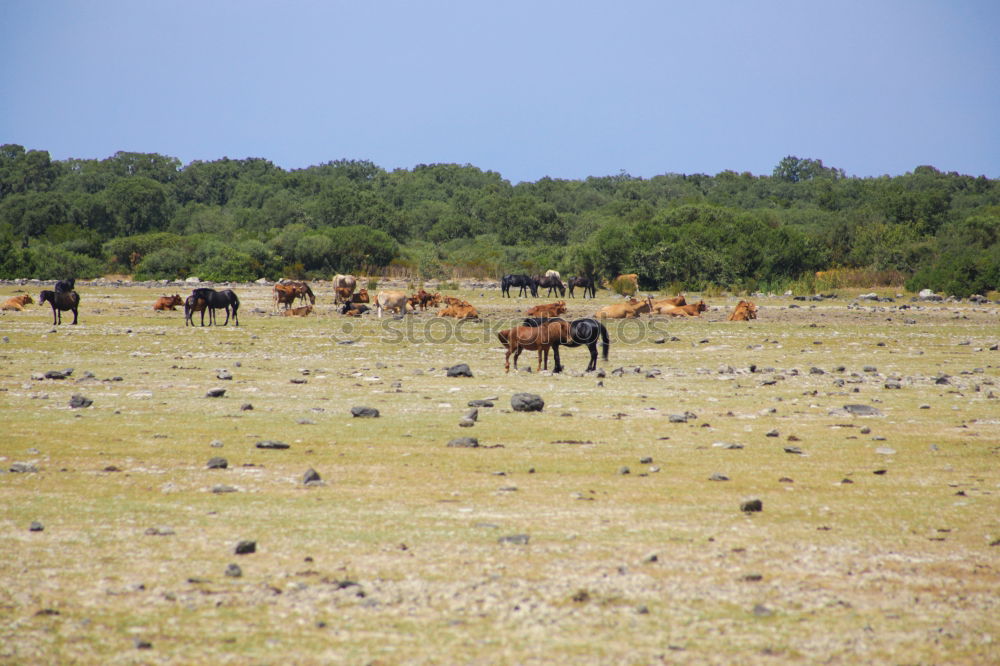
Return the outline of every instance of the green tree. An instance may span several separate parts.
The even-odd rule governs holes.
[[[104,202],[114,223],[115,234],[121,236],[137,234],[165,228],[172,211],[172,203],[168,196],[166,188],[157,181],[139,176],[117,181],[104,192]]]

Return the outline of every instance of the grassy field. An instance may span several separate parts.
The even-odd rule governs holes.
[[[48,306],[0,316],[0,662],[64,664],[468,663],[497,664],[803,663],[992,664],[1000,662],[1000,310],[996,305],[855,302],[849,295],[817,303],[758,298],[759,320],[748,324],[724,321],[737,298],[713,297],[703,318],[612,323],[611,360],[598,364],[607,376],[584,373],[586,350],[562,350],[567,374],[527,372],[532,354],[521,356],[521,371],[505,375],[495,332],[540,299],[501,299],[497,291],[452,291],[478,306],[485,320],[460,325],[422,314],[403,319],[347,319],[333,313],[330,286],[319,286],[317,314],[304,319],[273,316],[269,287],[242,286],[240,327],[185,327],[181,312],[156,313],[149,308],[160,292],[141,287],[81,284],[80,325],[53,327]],[[521,390],[543,396],[544,412],[514,413],[509,398]],[[458,426],[470,400],[495,398],[471,429]],[[468,362],[474,378],[446,378],[446,366]],[[576,298],[568,315],[589,316],[598,306]],[[853,403],[875,407],[881,415],[860,417],[843,410]],[[376,407],[379,419],[351,418],[353,406]],[[448,448],[450,439],[477,437],[479,448]],[[256,541],[256,553],[234,554],[241,540]],[[763,511],[743,513],[742,501],[761,499]],[[257,448],[264,439],[288,443],[283,451]],[[85,409],[68,406],[76,393],[94,401]],[[323,484],[302,483],[309,468],[321,474]],[[36,378],[71,367],[67,380]],[[212,457],[226,457],[227,469],[207,469]],[[0,301],[18,291],[0,286]],[[595,304],[614,302],[604,290]]]

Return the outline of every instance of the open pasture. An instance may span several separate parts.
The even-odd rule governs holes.
[[[997,663],[1000,659],[1000,325],[997,305],[856,302],[846,297],[815,303],[759,298],[756,322],[725,322],[737,298],[705,298],[712,308],[700,318],[608,322],[613,342],[603,377],[581,372],[589,357],[584,349],[561,349],[566,374],[528,372],[535,354],[522,354],[519,372],[503,373],[503,349],[494,335],[540,299],[502,299],[498,290],[456,290],[485,316],[459,324],[430,316],[345,318],[334,314],[332,288],[319,285],[315,313],[302,319],[274,315],[270,286],[241,285],[240,327],[186,327],[180,311],[153,312],[154,288],[80,283],[80,324],[54,327],[48,307],[0,314],[0,661],[7,663],[355,663]],[[540,414],[511,411],[512,393],[535,392],[546,401]],[[597,300],[567,299],[571,319],[615,301],[603,290]],[[472,428],[458,427],[470,400],[489,399]],[[446,377],[446,366],[468,363],[475,377]],[[355,405],[378,408],[379,418],[352,418]],[[872,406],[879,415],[853,416],[844,405]],[[476,437],[479,448],[446,446],[457,437]],[[256,541],[256,553],[234,554],[242,540]],[[323,477],[320,485],[302,483],[309,468]],[[763,511],[741,511],[747,499],[760,499]],[[70,408],[74,394],[93,400],[89,407]],[[268,439],[289,444],[285,450],[256,447]],[[66,379],[33,378],[72,367]],[[226,469],[206,467],[215,456],[227,459]],[[24,288],[5,285],[0,301]]]

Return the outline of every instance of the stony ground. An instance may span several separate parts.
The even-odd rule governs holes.
[[[81,285],[81,324],[53,327],[48,307],[0,314],[0,659],[9,663],[802,663],[1000,663],[1000,306],[989,305],[859,301],[848,294],[819,302],[759,298],[760,319],[749,324],[724,321],[737,298],[706,298],[713,309],[697,320],[645,320],[612,325],[611,359],[585,375],[586,351],[564,349],[565,375],[525,371],[535,360],[523,355],[520,371],[505,375],[495,332],[540,299],[500,299],[497,289],[454,290],[480,308],[485,320],[458,325],[428,315],[351,321],[334,314],[330,286],[318,285],[318,313],[303,320],[272,315],[269,286],[236,286],[243,302],[239,327],[184,327],[181,312],[153,313],[153,286]],[[542,396],[543,412],[514,412],[510,397],[520,391]],[[586,316],[613,298],[603,291],[596,302],[571,300],[570,317]],[[471,400],[485,400],[472,427],[459,427]],[[445,367],[467,362],[474,377],[446,377]],[[351,417],[351,407],[375,407],[379,418]],[[475,437],[479,447],[448,447],[458,437]],[[5,285],[0,301],[28,287]],[[256,543],[253,553],[236,554],[244,541]],[[740,510],[756,498],[762,511]],[[304,484],[309,469],[321,480]]]

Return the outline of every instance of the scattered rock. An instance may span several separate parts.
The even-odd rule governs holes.
[[[627,466],[623,466],[619,468],[618,473],[620,475],[626,475],[630,474],[630,468]]]
[[[498,539],[498,543],[504,544],[527,545],[530,539],[530,536],[526,534],[515,534],[513,535],[503,536]]]
[[[151,536],[170,536],[175,535],[175,531],[173,528],[160,526],[161,527],[152,527],[145,530],[145,534]]]
[[[773,615],[773,611],[762,604],[758,604],[754,606],[752,611],[753,615],[759,617],[769,617]]]
[[[270,449],[277,450],[284,449],[288,449],[291,447],[286,443],[275,440],[264,440],[256,443],[256,448],[263,449]]]
[[[765,434],[766,437],[779,437],[780,435],[779,431],[776,429],[772,429]]]
[[[63,371],[55,370],[46,371],[43,375],[45,379],[60,380],[67,379],[72,373],[74,369],[61,370]]]
[[[249,411],[254,409],[253,405],[250,403],[245,403],[240,406],[241,411]]]
[[[709,478],[710,481],[730,481],[729,477],[723,474],[719,473],[713,473]]]
[[[224,484],[218,484],[211,487],[211,492],[215,494],[222,494],[238,492],[238,489],[232,486]]]
[[[38,468],[34,464],[21,462],[15,462],[10,466],[9,471],[12,473],[38,473]]]
[[[237,578],[242,576],[242,570],[240,566],[234,563],[230,563],[224,572],[226,576],[231,577]]]
[[[758,512],[762,511],[763,506],[761,500],[756,498],[744,501],[740,504],[740,511],[747,513]]]
[[[451,377],[473,377],[473,374],[468,364],[460,363],[446,369],[446,376]]]
[[[44,531],[44,527],[42,523],[37,521],[32,521],[29,527],[29,531],[34,532],[39,532]]]
[[[478,441],[476,438],[468,437],[461,437],[453,439],[448,442],[447,447],[456,448],[476,448],[480,446]]]
[[[467,411],[463,416],[463,420],[473,421],[474,422],[478,420],[478,409],[474,408]]]
[[[883,414],[877,409],[869,405],[859,404],[848,404],[843,406],[843,409],[854,416],[882,416]]]
[[[235,547],[235,554],[239,555],[255,553],[257,544],[256,541],[248,540],[240,540]]]
[[[226,389],[216,388],[217,389],[212,389],[206,392],[205,397],[213,398],[217,398],[225,396]]]
[[[803,452],[801,448],[794,446],[784,446],[784,452],[792,454],[803,455]]]
[[[206,467],[209,469],[224,469],[228,468],[228,462],[226,458],[220,457],[212,457],[207,463]]]
[[[322,480],[320,475],[313,469],[309,468],[304,475],[303,480],[304,485],[318,485],[322,484]]]
[[[69,402],[69,406],[74,409],[79,408],[85,408],[91,406],[94,401],[80,394],[74,394],[71,398]]]
[[[484,400],[472,400],[467,403],[467,406],[471,407],[475,407],[490,408],[494,406],[494,402],[490,400],[482,399]]]
[[[715,442],[711,445],[715,448],[720,448],[730,450],[734,450],[743,449],[744,445],[738,443],[724,442]]]
[[[212,440],[214,441],[210,442],[210,447],[215,448],[222,448],[224,445],[222,441],[220,440]]]
[[[514,393],[511,399],[511,406],[514,411],[525,412],[538,411],[542,411],[544,404],[544,400],[538,395],[530,393]]]
[[[668,418],[670,423],[687,423],[687,416],[684,414],[671,414]]]
[[[353,417],[358,418],[378,418],[380,414],[378,409],[364,406],[355,406],[350,410]]]

